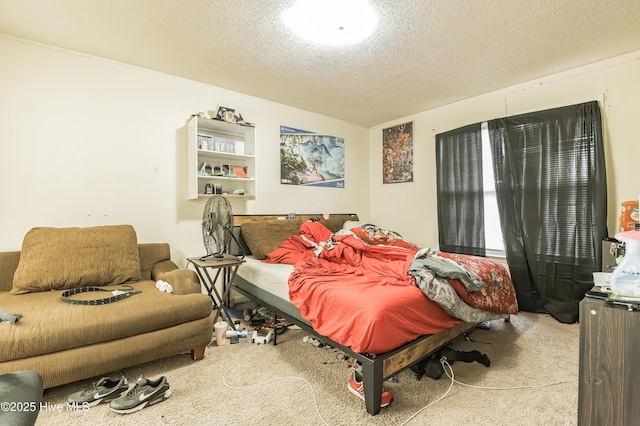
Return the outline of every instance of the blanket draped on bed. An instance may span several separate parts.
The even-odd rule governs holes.
[[[493,303],[480,293],[488,288],[482,274],[469,274],[464,267],[458,267],[449,260],[439,259],[440,268],[449,267],[448,277],[429,278],[424,253],[412,244],[372,244],[360,238],[353,232],[333,233],[318,222],[304,222],[297,235],[292,235],[267,257],[266,263],[288,263],[294,265],[294,270],[289,278],[289,299],[311,323],[317,332],[361,353],[382,353],[400,346],[422,335],[438,333],[462,321],[484,321],[517,312],[515,297],[491,311],[486,308]],[[446,294],[446,302],[431,300],[432,293]],[[459,290],[465,293],[476,293],[475,299],[467,296],[465,300],[455,296]],[[465,284],[460,281],[461,273],[465,275]],[[416,283],[429,290],[424,292]],[[468,292],[467,287],[476,290]]]

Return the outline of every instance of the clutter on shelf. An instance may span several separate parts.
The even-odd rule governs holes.
[[[199,111],[196,115],[201,118],[218,120],[226,122],[239,124],[244,126],[255,127],[255,124],[245,121],[240,112],[236,111],[235,109],[223,106],[219,106],[215,114],[210,114],[203,111]]]

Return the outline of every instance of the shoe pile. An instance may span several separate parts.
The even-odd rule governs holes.
[[[94,383],[87,389],[74,393],[68,397],[68,402],[74,404],[88,404],[89,407],[102,403],[109,402],[111,410],[117,413],[124,414],[132,413],[143,409],[144,408],[167,399],[171,394],[170,386],[165,376],[162,376],[154,380],[147,379],[142,376],[137,380],[134,386],[130,389],[126,378],[122,376],[118,378],[113,378],[105,377]]]
[[[362,377],[362,366],[360,362],[354,362],[353,365],[351,375],[348,384],[348,390],[362,400],[365,401],[363,380]],[[392,393],[383,389],[382,392],[380,407],[385,407],[389,405],[393,399]]]
[[[68,402],[72,404],[87,404],[89,407],[97,405],[104,402],[109,402],[119,397],[129,389],[129,385],[127,380],[123,375],[122,377],[114,379],[107,377],[102,377],[99,381],[94,383],[88,388],[73,394],[68,397]]]

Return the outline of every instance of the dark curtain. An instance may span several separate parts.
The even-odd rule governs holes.
[[[536,312],[548,312],[561,322],[577,322],[579,302],[593,285],[592,272],[599,270],[601,261],[601,240],[607,236],[606,224],[607,204],[605,166],[600,109],[596,101],[587,103],[509,117],[488,122],[494,161],[494,171],[499,209],[507,259],[516,290],[520,310]]]
[[[485,256],[484,211],[483,183],[482,174],[482,149],[481,124],[479,123],[436,135],[436,148],[439,248],[441,251]]]

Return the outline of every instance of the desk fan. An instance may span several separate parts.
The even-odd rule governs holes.
[[[229,202],[224,196],[218,195],[214,195],[207,200],[203,213],[202,226],[203,241],[207,254],[200,259],[203,260],[223,260],[225,254],[230,247],[230,243],[232,235],[231,230],[233,226],[233,217],[232,208]]]

